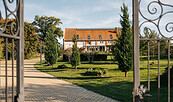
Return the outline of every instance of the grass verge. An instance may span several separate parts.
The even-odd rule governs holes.
[[[43,62],[42,66],[41,67],[39,63],[35,64],[35,67],[39,70],[46,73],[50,74],[60,79],[65,80],[93,91],[95,92],[114,99],[125,102],[132,102],[133,96],[132,97],[133,85],[133,71],[129,71],[128,73],[128,77],[124,77],[124,72],[121,72],[118,68],[117,62],[115,62],[110,60],[108,61],[95,61],[92,63],[87,62],[89,61],[83,61],[79,67],[78,65],[78,69],[77,71],[72,67],[70,63],[61,61],[57,62],[54,66],[55,67],[48,66]],[[151,93],[152,97],[150,98],[151,102],[157,102],[157,70],[158,72],[157,65],[157,60],[154,60],[155,64],[150,65],[150,73],[151,89]],[[108,74],[103,77],[95,76],[84,76],[83,73],[89,68],[103,68],[108,70]],[[143,58],[140,62],[140,78],[141,84],[143,84],[147,86],[147,61]],[[161,86],[161,92],[160,90],[161,96],[161,102],[166,102],[167,100],[167,87]],[[161,74],[162,74],[167,66],[167,60],[165,59],[161,59],[160,64],[160,70]],[[58,64],[59,65],[63,65],[63,64],[67,66],[69,68],[65,69],[57,69]],[[171,94],[172,96],[173,94],[173,90],[171,87]],[[171,101],[173,101],[173,97],[171,96]],[[173,65],[173,63],[170,64]]]

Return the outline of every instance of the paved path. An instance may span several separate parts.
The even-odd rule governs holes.
[[[81,87],[75,85],[66,81],[60,80],[50,75],[39,71],[35,69],[33,65],[37,62],[39,61],[39,59],[35,59],[31,61],[25,61],[25,83],[25,101],[27,102],[31,101],[36,102],[34,101],[41,102],[46,102],[44,101],[51,102],[116,102],[116,101],[106,97],[85,89]]]
[[[73,84],[66,81],[61,80],[54,77],[48,74],[41,72],[34,68],[34,64],[40,60],[38,59],[34,59],[32,60],[25,60],[25,62],[24,67],[25,65],[24,74],[24,84],[25,90],[24,88],[25,98],[25,102],[118,102],[116,101],[111,99],[96,93],[87,90],[83,88]],[[5,83],[3,82],[5,81],[1,80],[2,83]],[[3,73],[2,71],[1,69],[1,73]],[[2,102],[4,102],[3,100]]]

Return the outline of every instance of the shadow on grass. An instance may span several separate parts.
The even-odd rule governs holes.
[[[111,98],[114,99],[124,102],[133,102],[133,94],[132,96],[133,88],[133,82],[121,81],[123,82],[114,82],[104,83],[100,85],[98,84],[86,83],[79,86],[81,86],[98,93]],[[152,81],[150,82],[151,84],[151,88],[150,86],[151,92],[149,93],[153,96],[151,97],[150,98],[150,102],[156,102],[158,101],[157,96],[158,92],[157,83],[156,81]],[[167,87],[161,87],[160,92],[160,102],[167,102]],[[141,85],[143,85],[147,86],[147,81],[143,82],[141,82]],[[173,101],[173,97],[171,97],[171,102]],[[171,96],[173,93],[173,92],[171,92]],[[145,102],[147,102],[147,97],[146,100]],[[170,90],[173,91],[173,89]]]
[[[110,77],[104,77],[94,76],[96,77],[92,76],[87,76],[89,77],[56,77],[59,79],[68,79],[77,80],[90,79],[103,79],[112,78]]]
[[[149,68],[147,68],[140,68],[140,70],[145,70]],[[158,68],[151,68],[150,66],[150,70],[153,69],[154,70]]]
[[[57,79],[59,78],[53,77],[45,77],[33,76],[24,76],[24,78],[34,78],[47,79]]]
[[[63,69],[56,70],[56,68],[49,68],[45,69],[47,68],[43,69],[41,68],[40,70],[40,67],[38,67],[36,68],[42,72],[58,72],[65,71],[67,70]]]
[[[88,64],[97,65],[110,64],[119,64],[116,62],[102,62],[104,63],[100,62],[101,63],[95,62],[90,62],[92,63],[87,62],[83,62],[80,64]]]

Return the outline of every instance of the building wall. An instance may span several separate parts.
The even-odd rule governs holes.
[[[77,41],[77,47],[80,48],[92,46],[105,46],[112,45],[112,41]],[[64,49],[71,48],[72,48],[74,43],[71,41],[65,41],[64,44]]]
[[[72,48],[73,44],[72,40],[71,43],[69,40],[68,42],[64,41],[64,49],[71,48]]]
[[[111,29],[83,29],[71,28],[67,28],[65,29],[64,44],[64,49],[71,48],[72,48],[73,45],[72,38],[75,33],[78,36],[77,43],[78,48],[83,48],[81,47],[90,48],[88,47],[92,48],[97,46],[97,48],[101,46],[102,47],[104,47],[104,49],[108,49],[105,47],[108,46],[112,45],[112,41],[117,38],[116,35],[118,35],[114,32],[118,32],[119,28]],[[89,40],[88,35],[90,35],[90,39]],[[99,36],[101,35],[101,40]],[[109,37],[112,36],[113,38]]]

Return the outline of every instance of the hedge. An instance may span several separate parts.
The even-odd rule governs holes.
[[[93,61],[106,61],[107,59],[107,54],[94,54],[93,56]],[[84,53],[83,53],[79,55],[81,56],[80,57],[81,61],[88,61],[88,56],[87,58],[88,54]],[[68,57],[67,54],[63,54],[63,61],[68,61]],[[92,58],[90,59],[91,61],[92,59]]]

